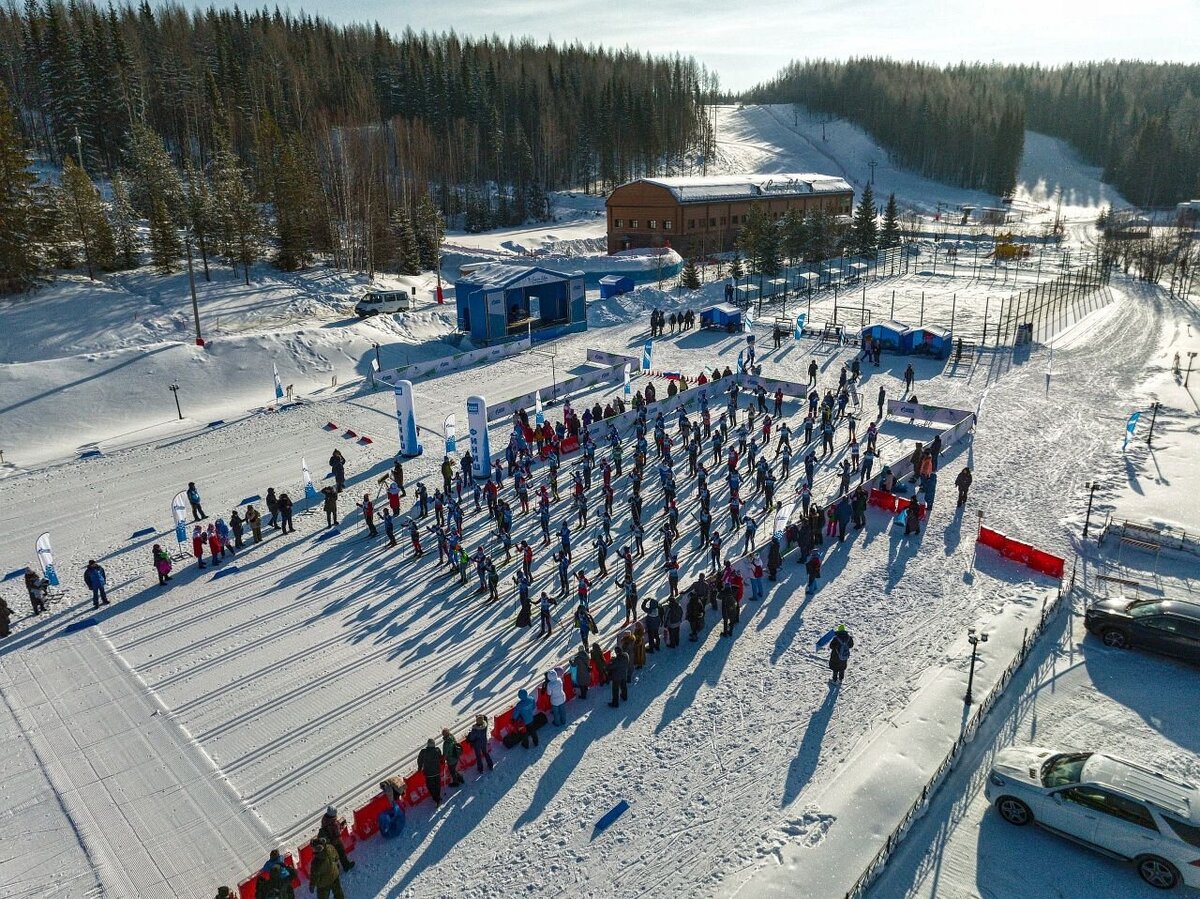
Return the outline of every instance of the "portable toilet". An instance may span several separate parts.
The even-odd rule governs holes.
[[[860,340],[865,337],[869,337],[879,342],[883,348],[898,352],[907,351],[904,344],[912,329],[902,323],[894,321],[885,321],[868,324],[860,329]]]
[[[616,274],[603,276],[599,281],[600,297],[605,299],[628,293],[634,288],[634,282],[632,277]]]
[[[942,329],[929,327],[919,327],[909,331],[904,338],[904,348],[906,352],[918,355],[928,355],[937,358],[948,358],[952,345],[952,335],[950,331]]]

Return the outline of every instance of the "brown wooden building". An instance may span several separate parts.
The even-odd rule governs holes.
[[[627,249],[670,246],[685,256],[733,250],[736,236],[753,206],[762,206],[772,218],[779,218],[792,209],[803,211],[823,207],[836,216],[850,216],[854,198],[853,188],[843,179],[822,174],[788,174],[644,178],[616,187],[607,199],[608,253]]]

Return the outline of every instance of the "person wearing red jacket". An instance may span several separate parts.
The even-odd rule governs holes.
[[[192,538],[192,545],[193,555],[197,558],[198,566],[202,571],[206,567],[203,559],[206,543],[205,534],[201,527],[198,525],[194,527]]]
[[[808,584],[806,588],[806,593],[814,593],[816,588],[816,582],[819,578],[821,573],[821,559],[816,549],[812,549],[806,562],[806,568],[808,575]]]
[[[219,560],[223,546],[223,542],[214,524],[208,525],[207,540],[213,566],[219,565]]]

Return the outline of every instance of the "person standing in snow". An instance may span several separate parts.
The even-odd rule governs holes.
[[[261,515],[253,505],[248,505],[245,512],[244,521],[251,531],[251,535],[253,543],[257,544],[261,542],[262,538],[262,522]]]
[[[170,573],[172,569],[172,563],[170,554],[163,550],[160,544],[155,544],[152,549],[152,556],[153,564],[159,579],[159,586],[165,586],[167,582],[171,580]]]
[[[844,624],[839,624],[835,629],[827,633],[818,643],[818,650],[828,643],[830,649],[830,653],[828,665],[831,671],[830,683],[836,685],[843,683],[845,672],[854,642],[853,638]]]
[[[406,492],[404,484],[404,475],[402,463],[400,457],[395,458],[392,473],[392,477],[393,481],[398,488],[401,496],[406,496]]]
[[[571,673],[572,683],[580,698],[586,700],[591,681],[590,657],[586,647],[580,647],[571,659]]]
[[[466,783],[458,768],[462,753],[462,747],[453,736],[448,728],[442,728],[442,754],[446,762],[447,768],[451,778],[450,787],[457,787]]]
[[[477,765],[477,773],[482,773],[485,760],[490,771],[495,767],[488,746],[489,737],[487,729],[488,719],[483,715],[477,715],[474,725],[468,734],[467,740],[475,752]]]
[[[667,644],[669,648],[678,648],[680,641],[680,633],[681,625],[684,619],[684,611],[677,597],[669,597],[665,607],[663,620],[667,633]]]
[[[608,668],[608,674],[612,697],[609,706],[617,709],[621,701],[628,701],[628,685],[631,669],[631,662],[626,650],[622,647],[617,649]]]
[[[521,741],[523,748],[528,749],[531,740],[535,747],[539,745],[535,721],[537,714],[535,701],[524,688],[518,691],[518,700],[513,710],[512,720],[522,728],[521,735]]]
[[[229,525],[234,538],[234,545],[235,549],[243,549],[244,519],[241,518],[237,509],[233,509],[231,515]]]
[[[212,564],[215,568],[220,562],[220,558],[223,548],[222,540],[214,524],[210,523],[207,532],[206,536]]]
[[[369,495],[365,492],[362,503],[358,505],[362,511],[365,523],[368,529],[368,536],[373,538],[378,536],[378,531],[374,522],[375,506]]]
[[[278,499],[274,487],[270,487],[267,491],[265,501],[269,514],[268,525],[273,529],[278,528],[278,514],[279,510],[278,503]]]
[[[309,872],[310,889],[314,891],[317,899],[344,899],[344,894],[341,887],[338,857],[335,847],[319,835],[312,840],[313,856]]]
[[[295,530],[293,520],[293,502],[290,496],[286,491],[279,495],[279,511],[281,519],[281,528],[283,534],[294,533]]]
[[[690,630],[689,641],[697,642],[705,622],[705,605],[699,591],[694,587],[688,593],[687,616]]]
[[[397,544],[395,533],[394,520],[390,509],[385,508],[382,514],[382,518],[386,535],[390,546],[394,548]]]
[[[808,577],[808,581],[806,589],[806,593],[811,594],[815,592],[816,588],[816,583],[821,574],[821,559],[817,550],[813,548],[810,552],[805,564]]]
[[[198,566],[202,571],[206,567],[203,559],[206,545],[206,540],[204,531],[199,525],[195,525],[192,534],[192,548],[193,554],[197,560]]]
[[[333,486],[326,486],[320,491],[324,498],[323,505],[327,521],[327,527],[334,527],[338,525],[337,506],[338,491]]]
[[[329,843],[335,851],[342,869],[348,873],[356,864],[348,858],[342,840],[341,834],[347,823],[342,819],[338,818],[336,808],[332,806],[328,806],[319,826],[318,835]]]
[[[964,467],[956,478],[954,483],[958,490],[958,499],[956,505],[960,507],[965,505],[967,501],[968,492],[973,481],[973,476],[970,467]]]
[[[440,806],[441,800],[441,772],[443,761],[443,754],[438,748],[433,738],[429,738],[425,747],[420,750],[417,760],[418,769],[422,772],[426,787],[436,806]]]
[[[550,597],[546,591],[542,591],[540,596],[539,605],[539,637],[548,637],[552,635],[552,605],[556,604],[557,600]]]
[[[547,690],[551,705],[551,721],[554,726],[560,727],[566,725],[566,714],[565,709],[567,700],[561,674],[559,669],[552,669],[547,674]]]
[[[345,468],[346,460],[339,450],[335,449],[332,454],[329,460],[330,469],[334,476],[336,492],[340,493],[345,488]]]
[[[105,589],[107,579],[105,569],[94,560],[90,560],[85,568],[84,577],[85,584],[92,592],[93,609],[97,609],[102,605],[109,605]]]
[[[206,516],[201,505],[201,498],[198,490],[194,482],[189,482],[187,487],[186,494],[195,521],[202,521]]]

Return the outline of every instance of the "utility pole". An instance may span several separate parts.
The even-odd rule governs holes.
[[[870,183],[873,187],[875,183],[875,169],[877,165],[877,161],[872,160],[867,163],[871,171],[870,178]]]
[[[188,272],[189,285],[193,309],[195,329],[195,342],[197,346],[204,347],[205,342],[201,335],[201,331],[192,255],[190,239],[191,239],[190,231],[186,228],[184,232]]]
[[[1189,381],[1194,359],[1197,355],[1197,351],[1188,351],[1188,367],[1186,372],[1184,385],[1186,390]]]
[[[173,393],[177,410],[179,420],[183,420],[180,404],[178,396],[179,386],[177,382],[174,382],[167,388]]]

